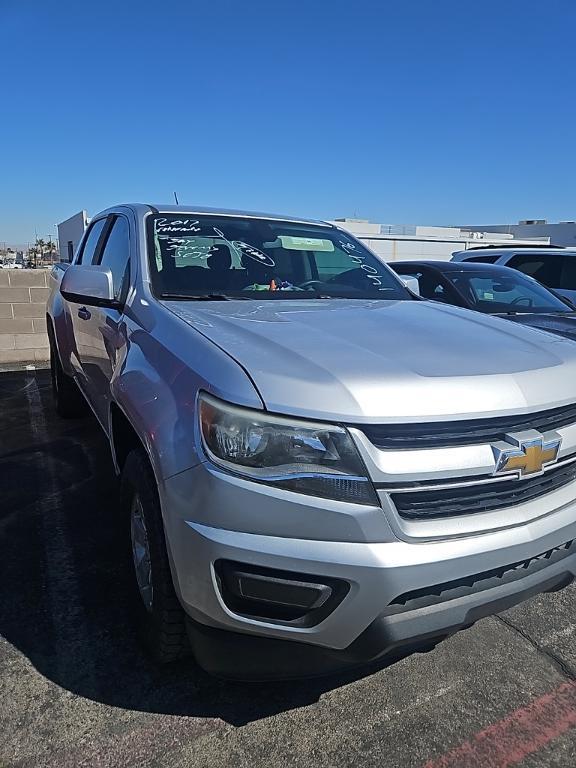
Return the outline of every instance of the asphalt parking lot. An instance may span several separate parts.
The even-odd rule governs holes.
[[[409,656],[390,666],[338,678],[265,685],[232,684],[206,677],[189,661],[167,669],[156,669],[144,656],[131,630],[121,534],[116,505],[117,487],[104,438],[93,418],[64,422],[53,414],[48,371],[0,372],[0,478],[1,482],[0,677],[2,700],[0,711],[0,766],[114,767],[119,766],[362,766],[432,768],[576,765],[576,658],[576,586],[536,599],[454,636],[429,653]]]

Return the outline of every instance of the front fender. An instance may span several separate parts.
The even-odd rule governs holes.
[[[66,374],[72,376],[75,372],[71,360],[72,351],[75,347],[72,326],[68,306],[60,292],[60,285],[64,270],[54,268],[50,273],[48,280],[48,286],[51,290],[48,300],[46,310],[47,314],[48,332],[55,349],[58,355],[63,369]]]
[[[126,318],[126,345],[124,359],[116,370],[111,382],[112,399],[125,415],[148,452],[156,476],[159,481],[191,468],[201,461],[196,418],[197,391],[205,390],[238,404],[263,409],[263,404],[254,386],[245,372],[232,358],[194,329],[182,328],[178,319],[170,319],[168,327],[163,328],[161,323],[154,328],[154,334],[142,330],[130,318]],[[174,351],[176,332],[187,342],[178,344],[178,354]],[[171,344],[161,342],[165,332]]]

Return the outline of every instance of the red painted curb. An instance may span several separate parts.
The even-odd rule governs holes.
[[[576,682],[567,682],[524,707],[516,710],[499,721],[480,731],[469,740],[439,758],[431,760],[425,764],[424,768],[505,768],[517,764],[527,756],[537,751],[571,728],[576,726]]]

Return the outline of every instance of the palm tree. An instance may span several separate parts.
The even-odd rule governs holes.
[[[44,254],[44,249],[47,243],[41,238],[36,238],[35,245],[35,264],[37,267],[37,258],[39,253],[40,258],[40,262],[42,265]]]
[[[38,263],[38,257],[42,258],[42,252],[40,243],[42,242],[37,238],[34,244],[28,248],[27,254],[29,263],[33,267],[37,267]]]
[[[52,241],[51,236],[46,243],[45,243],[48,255],[49,255],[50,263],[53,264],[54,262],[54,255],[57,251],[57,249],[56,244]]]

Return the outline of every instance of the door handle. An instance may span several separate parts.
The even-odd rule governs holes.
[[[81,307],[78,311],[78,317],[84,320],[88,320],[91,318],[91,314],[89,310],[85,307]]]

